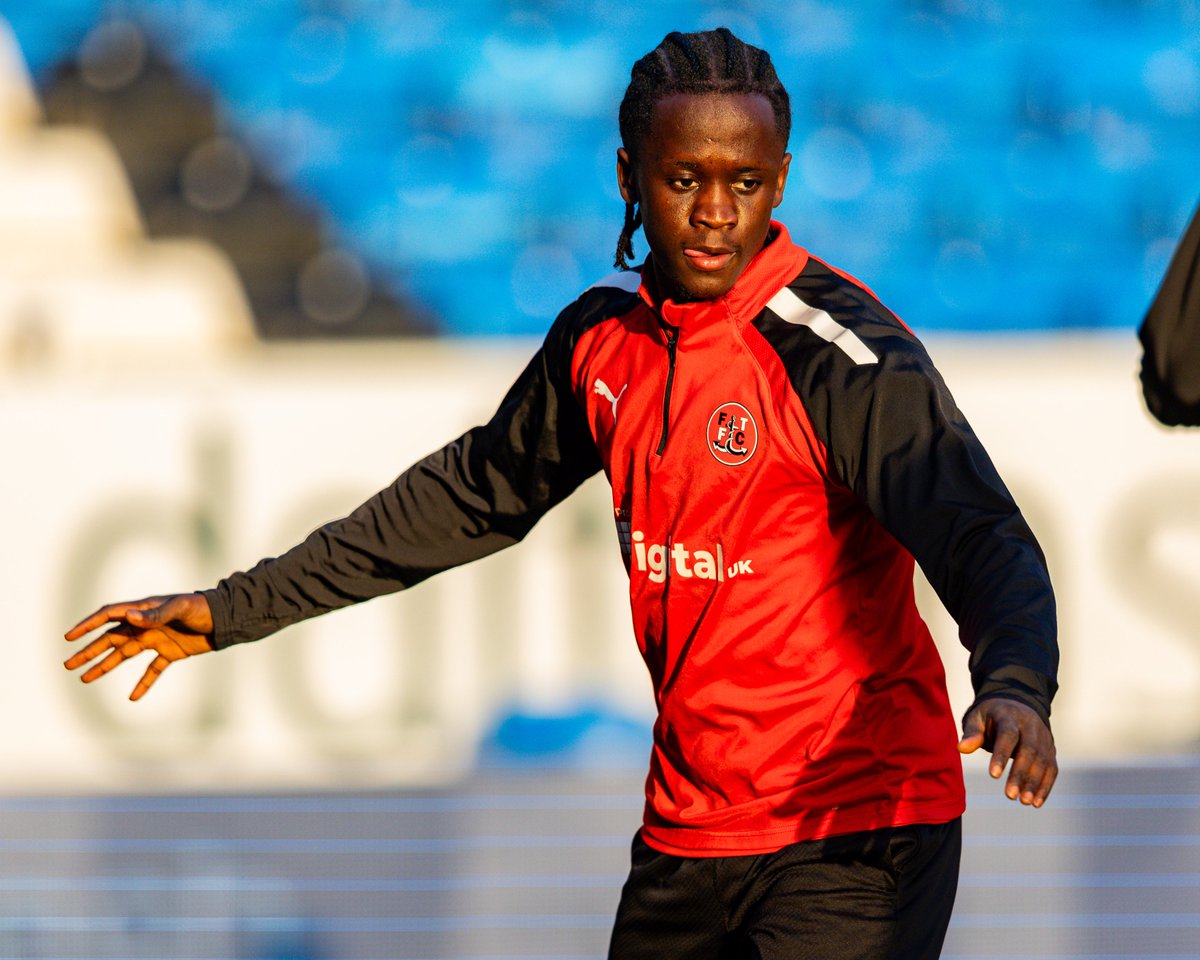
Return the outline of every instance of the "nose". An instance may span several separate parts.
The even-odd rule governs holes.
[[[737,211],[732,192],[727,186],[719,183],[706,184],[697,192],[691,218],[693,226],[703,226],[712,229],[734,226],[737,222]]]

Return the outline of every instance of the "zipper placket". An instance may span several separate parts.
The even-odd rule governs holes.
[[[656,455],[660,456],[664,453],[669,426],[670,404],[676,361],[676,348],[679,329],[663,322],[662,326],[666,339],[668,359],[668,370],[663,399],[662,428],[660,439],[656,451]]]

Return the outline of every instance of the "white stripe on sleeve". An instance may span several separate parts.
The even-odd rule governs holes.
[[[833,319],[830,315],[807,304],[789,288],[784,287],[767,304],[768,308],[786,322],[809,327],[817,335],[840,349],[857,364],[875,364],[878,358],[857,335]]]

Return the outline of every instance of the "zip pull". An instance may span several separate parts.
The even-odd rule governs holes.
[[[668,370],[663,399],[662,429],[659,442],[655,454],[660,456],[664,453],[669,426],[670,402],[676,363],[676,349],[679,331],[677,327],[672,326],[663,322],[662,326],[665,333],[668,358]]]

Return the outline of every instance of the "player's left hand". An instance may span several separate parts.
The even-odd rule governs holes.
[[[1027,805],[1042,807],[1050,793],[1058,773],[1054,738],[1049,728],[1031,707],[1013,699],[993,698],[979,703],[964,717],[963,736],[958,745],[959,751],[966,755],[982,748],[992,752],[988,773],[995,779],[999,779],[1011,758],[1012,765],[1005,788],[1006,796]]]

